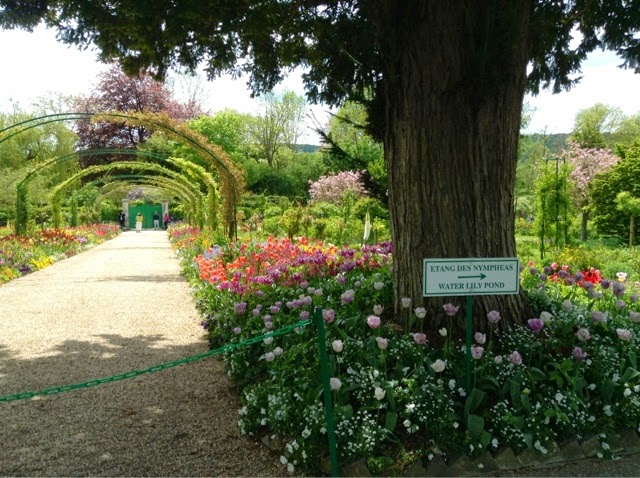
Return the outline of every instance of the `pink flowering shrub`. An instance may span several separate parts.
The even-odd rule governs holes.
[[[358,171],[346,171],[333,175],[320,177],[317,182],[310,182],[309,193],[312,201],[319,202],[326,202],[338,205],[342,203],[345,194],[350,193],[357,199],[368,195],[362,181],[362,174]]]

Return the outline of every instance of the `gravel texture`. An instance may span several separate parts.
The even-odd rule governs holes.
[[[179,265],[164,231],[131,231],[81,254],[0,286],[0,395],[70,384],[144,368],[208,350],[186,280],[179,275]],[[282,476],[287,474],[274,453],[240,434],[237,425],[239,401],[218,359],[208,358],[195,363],[126,380],[61,394],[0,404],[0,476]]]

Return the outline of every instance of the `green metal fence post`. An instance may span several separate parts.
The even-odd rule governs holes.
[[[339,476],[337,456],[337,450],[335,433],[334,414],[330,385],[328,358],[326,347],[326,339],[321,308],[316,308],[314,315],[317,328],[317,333],[319,353],[321,377],[324,393],[326,425],[327,434],[329,442],[329,451],[333,478]]]
[[[471,391],[471,350],[473,331],[473,296],[466,296],[466,355],[465,360],[466,364],[465,387],[468,395]]]

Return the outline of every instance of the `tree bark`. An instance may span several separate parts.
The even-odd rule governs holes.
[[[581,219],[581,241],[584,242],[587,240],[588,236],[588,229],[587,229],[589,213],[586,209],[583,209]]]
[[[401,297],[411,297],[414,308],[423,303],[430,312],[429,328],[436,329],[443,318],[442,303],[451,302],[463,305],[456,318],[458,333],[464,331],[464,298],[446,297],[425,300],[422,295],[423,258],[472,258],[515,257],[514,192],[521,110],[526,78],[526,48],[530,2],[460,0],[438,1],[413,1],[377,0],[370,12],[382,53],[386,127],[384,145],[389,177],[389,197],[394,255],[393,271],[395,311],[399,315]],[[528,310],[522,294],[475,297],[474,318],[478,329],[486,329],[486,312],[498,309],[505,324],[523,321]]]

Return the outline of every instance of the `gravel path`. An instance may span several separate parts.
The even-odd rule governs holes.
[[[99,246],[34,273],[0,286],[0,395],[76,383],[155,365],[208,350],[186,280],[179,276],[179,266],[165,232],[147,231],[141,233],[127,232]],[[57,395],[0,404],[0,475],[17,476],[282,476],[286,473],[273,453],[239,434],[237,423],[238,400],[218,360],[210,358],[196,363],[130,379]]]

